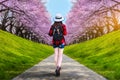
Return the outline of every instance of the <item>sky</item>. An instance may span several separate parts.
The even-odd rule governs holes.
[[[66,17],[67,13],[71,10],[72,5],[71,0],[47,0],[47,1],[45,5],[52,18],[58,13],[62,14],[65,18]],[[54,20],[52,19],[51,19],[52,21]],[[67,19],[65,19],[65,20],[66,20]]]

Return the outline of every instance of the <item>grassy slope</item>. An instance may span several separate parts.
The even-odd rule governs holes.
[[[113,32],[98,38],[88,41],[82,43],[76,44],[69,46],[68,45],[65,49],[65,52],[64,53],[73,58],[79,62],[83,64],[92,69],[98,73],[103,75],[104,76],[109,80],[120,80],[120,31],[115,31],[117,32]]]
[[[46,45],[40,44],[35,43],[21,38],[6,32],[4,32],[0,30],[0,80],[9,80],[22,72],[28,68],[29,68],[40,61],[47,57],[53,53],[53,51],[52,47]]]

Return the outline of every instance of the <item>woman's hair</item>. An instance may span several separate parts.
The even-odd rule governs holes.
[[[54,22],[52,26],[54,27],[57,26],[61,26],[62,25],[62,21],[58,22]]]

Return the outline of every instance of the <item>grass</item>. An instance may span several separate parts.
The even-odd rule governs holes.
[[[14,77],[23,72],[27,69],[31,67],[40,61],[47,57],[53,53],[53,50],[51,46],[49,46],[41,44],[35,43],[31,41],[27,40],[24,39],[11,34],[7,32],[1,31],[0,29],[0,80],[10,80]]]
[[[64,53],[81,63],[95,71],[100,74],[107,78],[109,80],[120,80],[120,41],[120,31],[116,31],[111,33],[110,33],[98,38],[88,41],[81,43],[68,46],[65,47],[65,49]],[[10,80],[14,77],[23,72],[27,69],[31,67],[40,61],[47,57],[53,53],[53,50],[51,46],[49,46],[32,42],[33,41],[26,40],[22,38],[18,37],[7,32],[1,31],[0,29],[0,80]]]
[[[120,31],[116,31],[111,33],[110,33],[98,38],[91,40],[81,43],[68,46],[66,46],[64,53],[74,59],[88,67],[100,74],[107,78],[109,80],[120,80]]]

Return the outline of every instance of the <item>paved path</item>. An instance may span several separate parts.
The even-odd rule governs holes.
[[[63,61],[62,65],[61,76],[59,77],[55,77],[54,71],[55,72],[54,56],[52,55],[33,67],[25,71],[25,72],[18,76],[13,79],[14,80],[106,80],[106,79],[99,75],[94,72],[83,65],[80,64],[72,59],[65,55],[63,55]]]

